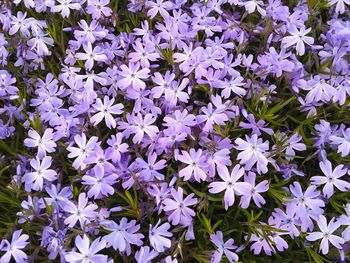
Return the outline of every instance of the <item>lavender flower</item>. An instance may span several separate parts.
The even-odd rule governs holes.
[[[33,147],[38,148],[38,156],[39,158],[43,158],[46,154],[46,152],[51,153],[55,151],[56,144],[53,140],[54,135],[53,133],[53,129],[46,129],[42,137],[34,130],[29,130],[28,134],[30,138],[26,138],[23,143],[28,147]]]
[[[182,151],[182,154],[177,157],[179,161],[180,161],[188,165],[188,166],[184,168],[179,171],[179,176],[184,178],[186,181],[192,178],[199,182],[202,180],[206,180],[207,175],[206,174],[204,169],[205,169],[207,165],[205,163],[205,157],[201,154],[203,153],[201,149],[197,149],[199,150],[197,151],[194,149],[190,149],[189,153],[185,152],[187,151]]]
[[[288,30],[288,32],[293,36],[288,36],[283,38],[282,43],[285,49],[291,46],[296,45],[296,50],[298,55],[304,55],[305,51],[305,43],[309,45],[311,45],[314,43],[314,39],[311,37],[306,36],[311,30],[311,28],[306,29],[304,25],[298,30],[295,25],[291,24]]]
[[[140,240],[145,236],[139,233],[135,233],[140,229],[140,225],[136,225],[136,221],[132,220],[128,222],[127,218],[123,217],[120,221],[120,224],[118,224],[113,221],[109,221],[104,224],[104,228],[109,231],[113,231],[109,234],[105,236],[101,239],[107,243],[107,248],[112,246],[115,250],[119,250],[121,252],[126,252],[127,255],[130,255],[131,251],[130,245],[133,244],[140,246],[144,243]]]
[[[189,195],[184,199],[183,198],[183,190],[180,186],[176,192],[175,188],[171,189],[171,194],[172,198],[168,198],[163,201],[164,206],[163,210],[169,213],[168,220],[174,225],[182,224],[183,225],[188,225],[192,220],[192,218],[195,214],[195,212],[187,206],[191,206],[197,204],[197,199],[192,197],[195,195],[193,193]]]
[[[151,246],[158,252],[164,252],[165,248],[170,248],[171,246],[171,241],[168,237],[172,237],[172,233],[168,231],[171,227],[169,223],[165,223],[161,225],[160,226],[161,221],[159,219],[157,223],[154,227],[150,224],[149,233],[149,238]]]
[[[237,182],[244,174],[244,169],[238,164],[233,167],[231,174],[229,172],[226,166],[218,166],[218,173],[220,177],[224,182],[213,182],[209,184],[209,193],[217,193],[221,192],[225,190],[224,200],[225,208],[227,211],[229,206],[232,206],[235,200],[235,194],[240,195],[249,194],[252,188],[251,185],[245,182]]]
[[[95,210],[98,208],[97,205],[93,204],[88,204],[88,200],[85,194],[86,193],[81,193],[78,198],[78,202],[77,206],[72,202],[71,201],[67,201],[64,206],[64,211],[65,211],[71,215],[64,220],[64,223],[68,225],[70,227],[74,227],[78,220],[81,227],[82,228],[92,220],[96,217],[97,213]]]
[[[75,245],[79,251],[80,253],[72,251],[65,254],[65,260],[68,262],[77,262],[81,263],[86,262],[100,262],[102,263],[107,262],[107,256],[101,254],[97,254],[99,251],[105,248],[106,244],[103,240],[101,242],[100,238],[93,241],[91,245],[89,239],[87,235],[84,235],[82,239],[79,235],[76,237],[75,241]]]
[[[217,249],[214,253],[212,261],[213,263],[217,263],[221,262],[222,256],[225,255],[229,261],[230,262],[235,262],[239,260],[238,255],[235,253],[230,250],[232,250],[237,248],[237,247],[233,245],[234,241],[232,238],[224,242],[223,238],[223,234],[221,231],[217,231],[215,234],[211,234],[210,236],[210,240],[214,243],[217,248]]]
[[[322,251],[323,254],[327,254],[329,250],[329,242],[337,248],[340,249],[343,247],[341,245],[344,243],[344,239],[338,236],[333,234],[340,226],[340,222],[335,222],[335,218],[332,218],[330,222],[327,225],[327,219],[322,215],[321,214],[318,218],[317,223],[319,228],[321,232],[315,232],[309,233],[307,237],[305,238],[309,241],[314,241],[320,239],[322,239],[319,250]]]
[[[256,164],[258,173],[266,173],[267,171],[268,160],[266,156],[267,151],[269,148],[269,142],[267,141],[263,143],[261,138],[254,134],[250,137],[246,135],[246,141],[242,140],[241,138],[237,138],[234,142],[238,145],[234,147],[242,152],[239,153],[237,157],[241,164],[244,164],[246,170],[250,170],[254,164]]]
[[[22,234],[22,230],[17,230],[13,233],[11,243],[9,241],[5,240],[4,241],[4,245],[1,249],[1,250],[6,252],[0,259],[0,261],[6,263],[10,262],[12,256],[16,262],[25,262],[25,261],[28,257],[22,250],[30,243],[26,241],[29,239],[29,236],[25,234],[21,235]]]
[[[324,194],[326,198],[328,198],[332,196],[334,192],[334,186],[338,189],[343,192],[348,190],[349,188],[350,190],[350,183],[346,181],[338,179],[346,174],[347,174],[347,169],[343,169],[345,165],[338,165],[333,172],[331,162],[327,160],[324,161],[320,162],[320,167],[325,176],[314,176],[310,178],[312,184],[317,185],[321,185],[325,184],[324,188],[323,189],[323,194]]]

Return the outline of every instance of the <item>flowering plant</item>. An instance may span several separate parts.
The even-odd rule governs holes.
[[[346,262],[350,260],[350,9],[350,0],[83,0],[3,0],[0,4],[0,167],[0,262],[93,262],[162,262]]]

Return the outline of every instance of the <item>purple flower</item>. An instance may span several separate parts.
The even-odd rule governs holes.
[[[318,218],[317,223],[319,228],[321,232],[315,232],[309,233],[307,237],[305,238],[309,241],[314,241],[320,239],[322,239],[319,249],[324,254],[328,254],[329,250],[329,242],[337,248],[340,249],[343,247],[341,246],[344,242],[344,239],[338,236],[333,234],[340,226],[340,222],[335,222],[335,218],[332,218],[330,222],[327,225],[327,220],[324,215],[320,215]]]
[[[246,10],[249,14],[255,12],[256,8],[261,15],[261,16],[265,16],[266,15],[266,11],[260,6],[264,4],[263,1],[251,0],[249,0],[241,4],[242,6],[243,4]]]
[[[325,184],[324,188],[323,189],[323,194],[324,194],[326,198],[328,198],[332,196],[334,192],[334,186],[341,191],[344,192],[350,189],[350,183],[346,181],[338,179],[346,174],[347,174],[347,168],[343,169],[345,165],[339,165],[335,167],[334,172],[332,169],[332,165],[330,161],[326,160],[319,163],[320,167],[325,176],[314,176],[310,178],[312,184],[317,185],[321,185]]]
[[[168,198],[163,201],[164,206],[163,210],[169,213],[168,220],[174,225],[182,224],[183,225],[187,225],[192,221],[192,217],[195,216],[195,212],[187,206],[191,206],[197,204],[197,199],[192,197],[194,196],[193,192],[184,199],[183,198],[183,189],[179,186],[177,192],[173,187],[171,190],[171,194],[172,198]]]
[[[94,65],[94,61],[103,62],[107,60],[107,58],[102,49],[98,46],[96,46],[93,50],[91,42],[86,42],[88,43],[83,45],[83,46],[85,53],[80,53],[79,51],[76,55],[76,58],[80,60],[86,60],[85,64],[85,68],[88,70],[90,70],[92,69]]]
[[[269,144],[268,140],[263,143],[261,138],[254,134],[250,137],[246,135],[246,141],[242,140],[240,137],[235,140],[236,145],[235,148],[242,152],[238,153],[237,159],[240,160],[240,164],[245,165],[245,170],[250,170],[254,164],[257,164],[257,173],[265,173],[268,171],[267,166],[269,161],[266,156],[267,152],[269,148]]]
[[[114,194],[114,190],[113,186],[118,178],[118,176],[114,173],[107,175],[101,165],[96,165],[93,170],[94,171],[94,175],[84,175],[82,178],[82,184],[85,185],[89,185],[90,187],[89,191],[88,192],[88,196],[89,198],[94,197],[92,198],[97,199]]]
[[[88,4],[87,9],[86,8],[88,14],[91,14],[93,19],[99,19],[102,15],[106,17],[107,17],[111,16],[112,12],[112,9],[107,6],[110,2],[110,0],[89,0]]]
[[[249,123],[243,122],[242,121],[238,124],[244,129],[252,129],[252,133],[258,135],[256,136],[260,136],[262,131],[270,135],[273,135],[274,133],[272,129],[264,127],[266,126],[266,125],[264,120],[259,120],[257,123],[253,114],[248,114],[246,117]]]
[[[88,204],[88,198],[87,198],[85,193],[81,193],[78,198],[78,202],[77,206],[72,202],[67,200],[63,207],[64,211],[70,214],[72,214],[64,220],[64,223],[68,225],[70,227],[74,227],[76,224],[78,220],[82,229],[86,226],[85,225],[90,223],[90,220],[92,220],[96,217],[97,213],[95,210],[98,209],[98,206],[94,204]]]
[[[96,20],[92,20],[89,26],[85,20],[80,20],[80,22],[78,22],[78,24],[82,30],[75,30],[74,33],[75,38],[82,42],[83,44],[92,44],[97,40],[101,40],[107,36],[108,31],[106,30],[102,27],[100,25]],[[91,45],[88,47],[89,51],[90,54],[92,50],[92,49]],[[79,46],[80,48],[80,43]],[[97,49],[96,52],[98,51]]]
[[[147,191],[155,200],[158,207],[158,213],[159,215],[162,211],[164,206],[163,204],[163,201],[170,195],[170,191],[169,187],[167,183],[160,183],[159,186],[158,186],[154,184],[150,184],[147,189]]]
[[[128,150],[129,145],[126,143],[122,143],[123,135],[122,133],[117,133],[116,135],[112,135],[110,139],[107,140],[107,144],[110,146],[106,151],[106,155],[110,158],[111,158],[113,162],[117,162],[120,161],[122,152],[123,153],[126,153]]]
[[[231,251],[232,250],[238,248],[234,245],[234,241],[232,238],[224,242],[223,237],[223,233],[220,231],[216,231],[215,234],[211,234],[210,237],[211,242],[213,242],[217,248],[214,253],[211,262],[214,263],[220,263],[223,255],[224,253],[230,263],[238,261],[239,259],[237,254]]]
[[[228,207],[232,206],[235,200],[235,195],[246,195],[250,193],[252,188],[250,184],[245,182],[237,182],[245,173],[244,169],[237,163],[232,170],[230,175],[226,166],[217,166],[218,173],[223,182],[213,182],[209,184],[209,192],[215,194],[220,192],[225,191],[224,199],[225,209],[228,210]]]
[[[138,90],[139,89],[145,89],[146,85],[143,79],[148,79],[149,77],[150,70],[148,68],[144,68],[140,70],[140,63],[138,62],[136,63],[129,63],[129,66],[124,65],[124,64],[120,67],[122,71],[119,72],[121,78],[117,83],[123,90],[131,85],[132,85],[132,87]]]
[[[30,138],[26,138],[24,141],[24,145],[28,147],[35,148],[33,147],[38,148],[38,157],[40,158],[44,158],[42,157],[46,156],[46,152],[51,153],[55,151],[56,144],[53,140],[54,135],[53,133],[53,129],[49,128],[47,129],[46,129],[42,137],[34,130],[29,130],[28,134]]]
[[[133,47],[136,52],[133,52],[129,53],[129,61],[134,63],[136,62],[140,62],[141,66],[144,68],[149,68],[150,66],[150,61],[154,62],[155,61],[161,56],[159,54],[155,52],[155,46],[153,42],[145,40],[144,44],[143,45],[140,41],[136,41],[136,42],[137,43],[133,44]]]
[[[152,124],[156,121],[156,117],[155,117],[151,114],[146,114],[143,119],[142,114],[139,113],[135,116],[131,116],[128,120],[129,124],[122,122],[120,122],[119,129],[125,129],[124,133],[127,137],[131,134],[135,134],[133,138],[133,143],[141,143],[144,137],[145,133],[151,138],[155,138],[157,134],[159,131],[158,127],[155,125],[150,125]]]
[[[107,248],[112,246],[115,250],[119,250],[121,252],[126,252],[127,255],[130,255],[131,251],[131,244],[134,244],[140,247],[143,243],[141,239],[144,237],[141,233],[135,233],[140,229],[140,225],[136,225],[136,220],[127,221],[127,218],[123,217],[120,221],[120,224],[118,224],[113,221],[108,221],[104,224],[104,228],[109,231],[113,231],[109,234],[105,236],[101,239],[107,242]]]
[[[14,0],[13,3],[15,3],[17,5],[21,2],[23,1],[25,6],[30,9],[30,8],[34,8],[35,4],[34,0]]]
[[[164,175],[157,171],[161,170],[166,167],[166,161],[164,160],[160,160],[156,163],[157,157],[157,153],[153,153],[148,155],[148,158],[146,163],[143,159],[139,158],[136,159],[136,162],[139,168],[141,169],[140,174],[143,180],[148,181],[153,181],[155,177],[159,180],[164,180]]]
[[[152,1],[147,1],[146,3],[146,7],[152,7],[148,10],[147,14],[150,18],[154,18],[156,16],[158,12],[165,18],[169,16],[169,13],[166,11],[173,7],[173,5],[170,1],[156,0],[156,3]]]
[[[171,240],[168,238],[173,236],[173,234],[172,233],[168,231],[171,227],[169,223],[165,223],[161,225],[160,226],[161,220],[159,219],[157,223],[154,227],[150,224],[149,229],[149,240],[152,247],[158,252],[164,252],[165,248],[170,248],[171,246]]]
[[[291,24],[288,30],[288,32],[293,36],[288,36],[283,38],[282,40],[282,44],[284,48],[287,48],[291,46],[296,45],[296,50],[298,55],[304,55],[305,51],[305,47],[304,43],[311,45],[314,43],[314,39],[311,37],[306,36],[310,31],[311,33],[311,28],[307,29],[303,26],[298,30],[295,25]]]
[[[63,253],[64,249],[64,240],[66,233],[67,230],[58,230],[56,233],[52,227],[48,226],[45,226],[43,230],[41,238],[41,246],[46,248],[49,253],[48,257],[51,261],[52,260],[56,259],[58,253]]]
[[[106,124],[108,128],[115,128],[116,126],[116,122],[112,115],[113,114],[122,114],[124,106],[120,103],[113,105],[115,98],[109,99],[108,96],[104,96],[103,104],[101,99],[97,97],[96,104],[92,105],[95,110],[99,112],[95,114],[90,118],[90,119],[93,124],[96,125],[102,121],[104,118]]]
[[[246,83],[243,82],[243,77],[239,76],[237,76],[230,80],[223,83],[224,84],[222,88],[223,88],[223,91],[221,93],[222,97],[227,99],[228,98],[230,97],[231,93],[231,92],[241,97],[245,95],[246,94],[246,90],[241,86],[244,86]]]
[[[346,228],[342,233],[342,237],[344,238],[345,242],[348,242],[350,239],[350,205],[348,202],[345,207],[344,209],[346,213],[346,215],[344,215],[344,214],[339,217],[339,222],[342,224],[340,225],[346,226]]]
[[[135,258],[137,263],[151,263],[154,258],[158,256],[158,254],[156,251],[152,250],[151,250],[149,246],[142,246],[139,251],[138,250],[135,254]]]
[[[8,34],[13,35],[19,31],[23,34],[23,35],[28,37],[30,35],[29,31],[29,27],[31,23],[33,20],[30,16],[30,18],[25,18],[27,17],[27,13],[25,11],[24,13],[19,11],[18,13],[17,11],[17,18],[16,16],[12,16],[11,27]]]
[[[320,192],[316,190],[316,186],[311,186],[307,188],[305,192],[303,192],[301,186],[299,182],[294,182],[293,185],[290,185],[290,190],[293,196],[289,201],[288,199],[287,208],[291,205],[290,209],[296,211],[296,215],[298,219],[301,219],[302,226],[302,231],[305,232],[309,228],[313,228],[313,224],[310,218],[310,215],[317,216],[323,213],[323,209],[321,208],[325,206],[324,201],[320,199]]]
[[[289,155],[285,158],[288,160],[290,160],[292,159],[290,158],[295,156],[295,150],[300,151],[304,151],[306,150],[306,146],[305,144],[300,142],[302,139],[302,138],[298,133],[294,133],[288,140],[287,139],[285,143],[287,146],[285,149],[286,154]]]
[[[160,98],[164,93],[170,86],[172,82],[173,82],[175,78],[175,74],[170,72],[171,71],[165,71],[167,72],[163,75],[158,72],[155,72],[153,77],[152,75],[152,81],[156,84],[158,84],[156,86],[152,88],[151,93],[153,94],[154,98]]]
[[[100,238],[94,240],[90,247],[90,242],[88,237],[85,233],[82,239],[80,235],[78,235],[75,240],[75,245],[77,248],[79,252],[68,252],[64,257],[67,262],[81,263],[88,262],[96,262],[107,263],[107,261],[108,257],[106,255],[98,254],[97,255],[98,252],[106,247],[106,245],[105,241],[101,241]]]
[[[266,203],[265,199],[259,194],[268,191],[269,187],[269,184],[267,180],[265,180],[255,185],[255,181],[256,177],[255,173],[251,172],[247,172],[249,174],[244,176],[244,182],[249,183],[251,186],[251,190],[246,194],[242,194],[240,204],[242,208],[248,208],[250,203],[251,199],[253,199],[256,206],[260,207]]]
[[[350,0],[328,0],[329,5],[333,5],[336,4],[336,9],[334,10],[338,13],[343,14],[345,11],[345,2],[348,5],[350,5]]]
[[[74,3],[73,0],[56,0],[61,4],[51,7],[51,12],[60,12],[63,18],[67,18],[70,14],[70,9],[79,10],[81,7],[79,3]]]
[[[51,186],[45,188],[46,192],[49,196],[44,198],[45,202],[49,205],[52,205],[56,211],[61,210],[64,205],[66,201],[72,198],[72,187],[63,187],[61,190],[61,185],[59,184],[55,185],[51,183]]]
[[[195,149],[190,149],[189,153],[185,151],[182,151],[182,154],[177,157],[179,161],[188,165],[184,168],[179,171],[179,175],[180,177],[184,177],[185,182],[186,181],[192,178],[199,182],[202,180],[205,181],[207,177],[207,175],[204,170],[207,166],[205,159],[206,158],[202,155],[203,151],[199,148],[197,152]]]
[[[343,129],[341,130],[342,136],[332,135],[329,138],[329,139],[333,145],[337,145],[337,152],[341,154],[341,157],[346,157],[350,152],[350,128],[346,128],[348,129]]]
[[[79,147],[74,147],[70,146],[66,148],[70,153],[68,154],[68,158],[73,158],[78,157],[74,160],[73,164],[74,169],[82,168],[80,169],[85,169],[86,165],[84,162],[88,156],[92,154],[94,151],[95,146],[98,140],[98,138],[94,136],[92,137],[87,141],[86,135],[83,132],[82,135],[75,135],[74,140],[78,146]]]
[[[287,206],[286,211],[286,212],[279,208],[275,209],[275,210],[272,214],[273,217],[275,222],[279,225],[281,229],[286,230],[288,231],[291,238],[298,237],[300,234],[300,230],[296,227],[299,225],[299,221],[297,216],[296,214],[296,210],[291,206]]]
[[[212,103],[208,103],[208,107],[202,107],[201,110],[204,114],[202,115],[198,115],[197,118],[197,122],[200,123],[206,122],[204,127],[202,131],[209,132],[213,131],[213,125],[215,124],[220,125],[224,125],[228,119],[227,115],[225,114],[226,106],[221,104],[222,105],[216,105],[217,107],[214,111]]]
[[[32,159],[30,162],[31,167],[36,171],[34,172],[26,173],[23,178],[24,181],[26,185],[26,190],[31,190],[31,189],[39,191],[43,190],[44,180],[45,179],[50,182],[51,182],[57,179],[57,173],[55,170],[49,169],[47,168],[50,168],[52,163],[52,158],[48,156],[45,156],[42,160],[41,162],[37,156],[36,159]]]
[[[6,263],[10,262],[12,256],[14,258],[15,262],[26,262],[27,256],[22,250],[23,249],[30,243],[26,241],[29,239],[29,236],[25,234],[21,235],[22,231],[23,230],[17,230],[13,233],[11,243],[6,240],[4,240],[4,247],[1,248],[1,250],[6,252],[0,259],[1,263]]]
[[[275,253],[277,248],[278,251],[282,251],[288,248],[288,243],[280,236],[284,235],[288,234],[288,233],[275,230],[269,231],[269,233],[267,234],[263,234],[262,229],[261,231],[258,227],[257,235],[253,233],[249,241],[254,242],[255,240],[255,243],[251,245],[251,250],[253,250],[255,255],[260,254],[262,248],[266,254],[270,256],[271,256],[272,252]],[[273,228],[280,229],[281,229],[279,225],[276,225],[276,222],[274,222],[272,217],[270,217],[269,220],[269,226]],[[266,224],[262,224],[263,227]]]

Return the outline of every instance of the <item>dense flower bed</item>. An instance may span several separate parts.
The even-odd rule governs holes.
[[[0,220],[0,262],[156,262],[345,262],[350,245],[350,67],[350,0],[202,0],[2,0],[0,12]]]

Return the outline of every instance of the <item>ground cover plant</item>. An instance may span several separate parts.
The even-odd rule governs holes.
[[[350,0],[197,0],[1,0],[0,7],[0,235],[0,262],[136,262],[140,263],[155,262],[347,262],[350,258],[350,70],[349,65],[350,43]]]

